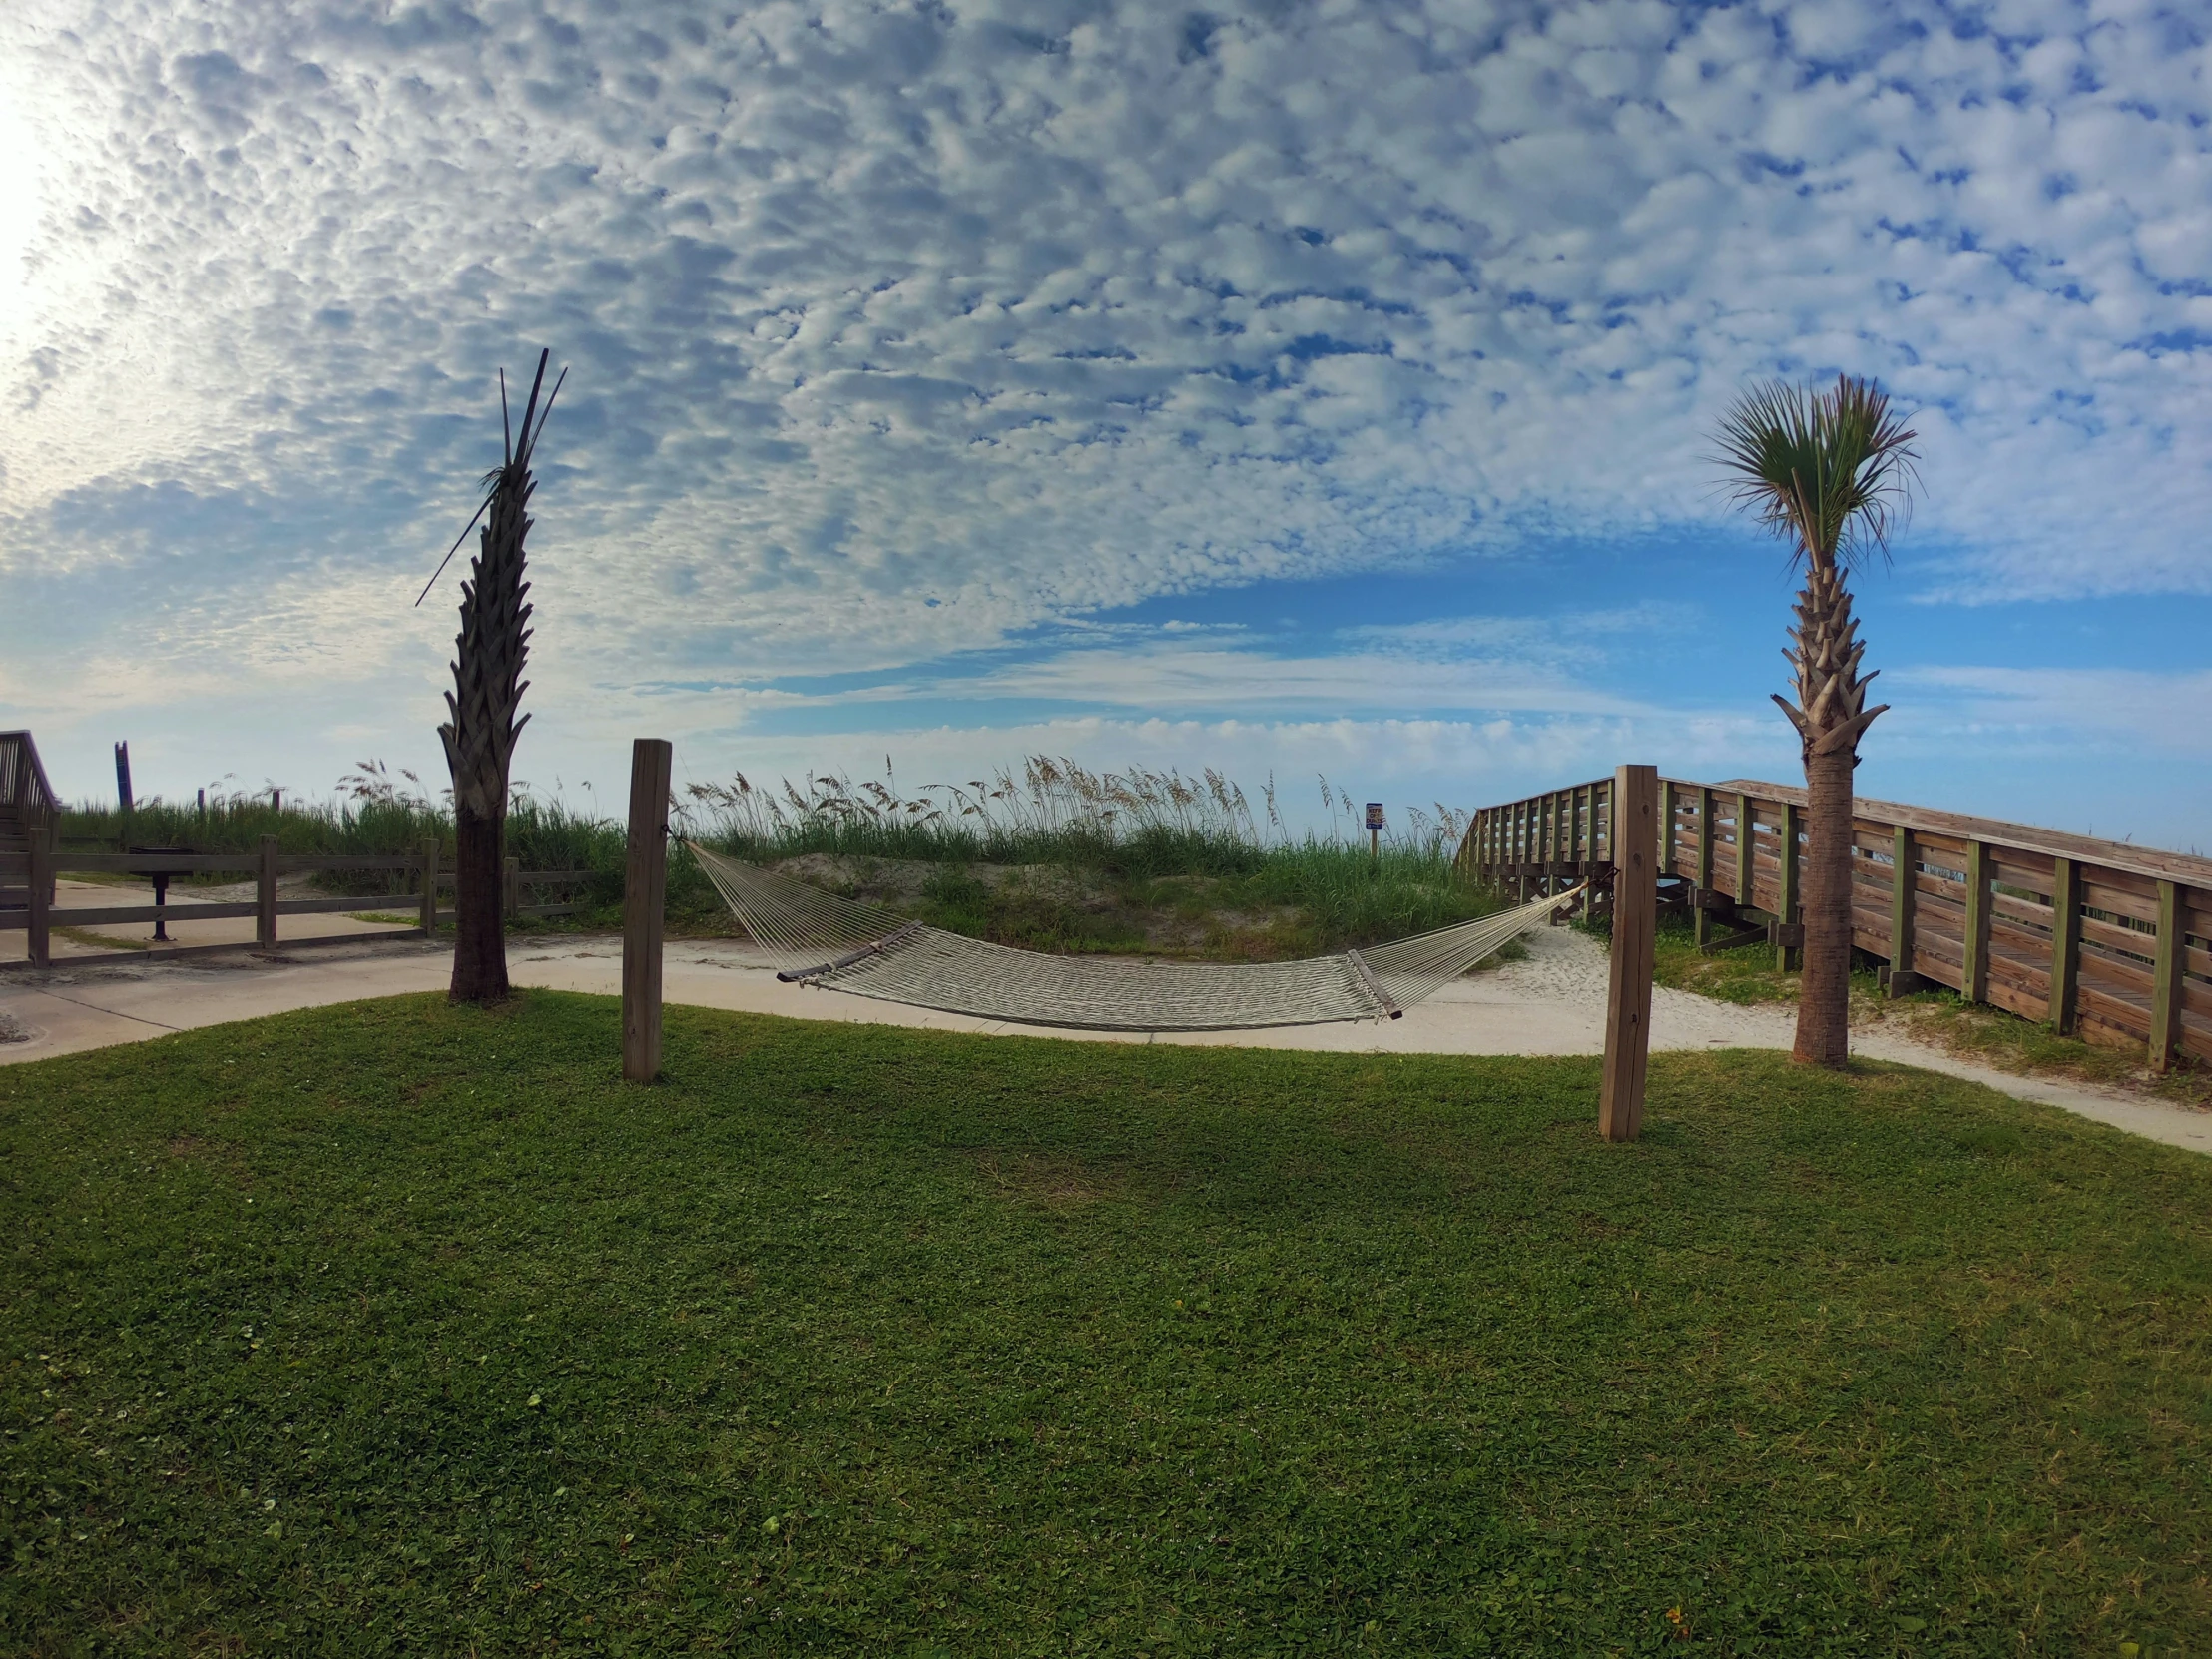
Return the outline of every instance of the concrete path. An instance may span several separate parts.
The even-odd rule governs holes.
[[[765,957],[736,941],[671,941],[665,952],[664,995],[670,1003],[830,1020],[1080,1040],[1149,1041],[1345,1052],[1500,1054],[1592,1054],[1602,1052],[1607,966],[1602,946],[1561,927],[1531,934],[1529,959],[1456,981],[1394,1023],[1345,1024],[1240,1032],[1131,1035],[1014,1026],[779,983]],[[283,956],[224,956],[95,967],[59,963],[47,973],[0,972],[0,1063],[20,1061],[304,1007],[445,988],[450,974],[450,947],[418,941],[364,941]],[[2212,1154],[2212,1116],[2109,1090],[2006,1073],[1880,1031],[1854,1033],[1857,1054],[1931,1069],[2063,1109],[2172,1145]],[[1789,1048],[1795,1015],[1781,1006],[1742,1007],[1661,988],[1654,993],[1652,1028],[1654,1049]],[[518,985],[615,995],[620,991],[621,939],[574,936],[510,944],[510,974]]]

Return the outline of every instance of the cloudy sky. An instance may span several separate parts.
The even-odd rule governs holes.
[[[1796,745],[1775,709],[1789,569],[1716,495],[1709,430],[1749,379],[1872,373],[1917,413],[1925,494],[1861,604],[1892,712],[1869,736],[1863,792],[2212,849],[2212,57],[2200,7],[2129,4],[1260,3],[1213,10],[1095,0],[941,0],[926,5],[14,0],[0,17],[0,726],[29,725],[66,794],[112,793],[111,743],[129,738],[142,794],[222,780],[318,792],[369,756],[432,774],[458,574],[411,607],[498,454],[498,385],[549,347],[570,375],[546,438],[533,546],[539,616],[520,776],[614,810],[632,735],[673,737],[684,776],[881,766],[917,783],[1048,749],[1094,764],[1217,765],[1301,803],[1320,771],[1364,798],[1470,806],[1649,759],[1684,777],[1791,776]]]

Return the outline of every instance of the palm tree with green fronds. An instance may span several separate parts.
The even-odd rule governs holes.
[[[1860,672],[1866,645],[1857,639],[1847,578],[1869,555],[1887,552],[1917,483],[1915,436],[1875,382],[1842,374],[1827,391],[1769,380],[1746,391],[1721,420],[1718,457],[1731,498],[1789,544],[1805,575],[1786,654],[1795,671],[1795,700],[1774,696],[1800,737],[1808,797],[1806,857],[1802,872],[1803,966],[1794,1059],[1835,1068],[1848,1059],[1855,775],[1860,737],[1889,705],[1865,706],[1867,687],[1876,674]]]

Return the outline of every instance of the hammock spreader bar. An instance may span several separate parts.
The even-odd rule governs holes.
[[[1393,1020],[1576,896],[1579,887],[1492,915],[1380,946],[1298,961],[1260,964],[1164,963],[1022,951],[911,922],[880,905],[840,897],[791,877],[727,858],[686,842],[712,883],[755,940],[781,962],[779,979],[941,1011],[1018,1024],[1121,1031],[1233,1030],[1366,1019]]]

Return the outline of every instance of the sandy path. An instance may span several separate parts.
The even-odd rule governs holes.
[[[1500,1054],[1594,1054],[1602,1051],[1608,963],[1601,945],[1569,929],[1552,927],[1528,936],[1529,959],[1457,981],[1398,1021],[1215,1033],[1135,1035],[1026,1028],[778,983],[765,958],[745,945],[722,941],[672,941],[666,949],[663,990],[668,1002],[809,1018],[1079,1040],[1149,1041],[1345,1052]],[[444,988],[450,972],[450,948],[417,941],[363,942],[284,957],[232,956],[0,974],[0,1064],[117,1043],[297,1008]],[[2013,1076],[1884,1032],[1854,1034],[1856,1053],[1921,1066],[2079,1114],[2172,1145],[2212,1154],[2212,1116],[2085,1085]],[[1655,1049],[1788,1048],[1795,1016],[1783,1007],[1741,1007],[1663,988],[1654,992],[1652,1030]],[[596,936],[513,942],[509,970],[519,985],[619,994],[620,938]]]

